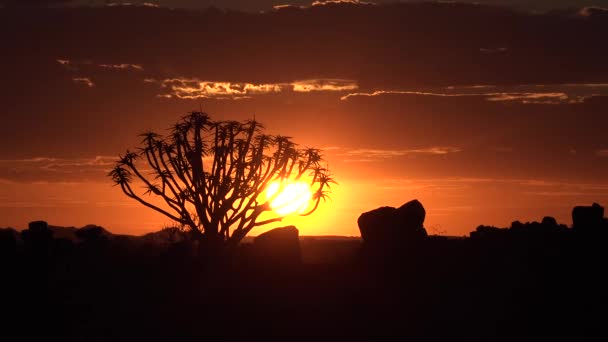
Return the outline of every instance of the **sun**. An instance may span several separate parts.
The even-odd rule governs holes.
[[[309,184],[301,181],[296,181],[285,180],[281,181],[275,181],[269,185],[266,191],[266,198],[270,201],[270,205],[273,211],[282,216],[286,216],[290,214],[301,214],[308,208],[312,197],[312,193]]]

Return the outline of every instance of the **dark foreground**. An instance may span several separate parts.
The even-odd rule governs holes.
[[[317,337],[321,339],[362,340],[388,336],[416,340],[544,341],[557,338],[574,341],[590,340],[599,341],[608,337],[607,326],[608,283],[605,279],[607,261],[606,234],[582,237],[567,230],[559,233],[515,236],[502,234],[463,239],[432,237],[392,252],[365,249],[358,240],[301,240],[303,264],[244,252],[234,259],[213,265],[181,248],[134,244],[127,241],[100,239],[73,245],[61,240],[50,240],[51,246],[30,246],[20,250],[2,250],[2,310],[5,314],[2,330],[5,336],[16,336],[16,340],[33,340],[39,338],[68,341],[123,341],[249,339]]]

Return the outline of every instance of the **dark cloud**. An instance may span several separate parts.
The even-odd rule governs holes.
[[[272,11],[257,14],[215,10],[191,11],[141,7],[77,8],[54,11],[38,10],[26,13],[14,13],[6,9],[0,13],[0,28],[15,38],[5,44],[1,58],[4,67],[10,66],[9,74],[16,73],[14,66],[27,62],[38,63],[43,59],[78,61],[94,60],[99,64],[119,66],[125,64],[143,66],[148,76],[160,79],[179,77],[254,83],[281,83],[320,78],[355,80],[361,88],[397,88],[435,85],[593,83],[608,83],[608,44],[599,44],[608,34],[608,21],[592,20],[582,16],[571,17],[555,14],[531,15],[500,8],[466,4],[442,3],[419,3],[366,6],[318,6],[292,11]],[[37,49],[26,43],[35,41]]]
[[[578,12],[580,16],[592,18],[596,18],[597,17],[605,19],[608,18],[608,8],[598,7],[584,7]]]
[[[70,4],[75,0],[0,0],[0,6],[13,7],[41,7]]]
[[[157,0],[153,1],[137,0],[129,1],[112,1],[115,3],[126,3],[139,4],[147,2],[175,8],[195,8],[199,9],[214,6],[224,9],[234,9],[255,12],[270,10],[273,6],[289,6],[293,8],[304,8],[309,7],[314,3],[363,3],[368,1],[356,0],[331,0],[327,1],[303,0],[286,0],[282,1],[272,0],[224,0],[220,1],[214,0]],[[604,0],[474,0],[463,0],[458,2],[480,3],[479,4],[504,6],[516,8],[521,10],[536,11],[546,11],[560,9],[600,6],[607,7],[608,1]],[[381,4],[388,4],[398,2],[422,2],[419,0],[375,0],[370,2]],[[77,0],[76,3],[87,4],[95,3],[102,4],[109,1],[103,0]],[[438,0],[435,2],[442,2]]]

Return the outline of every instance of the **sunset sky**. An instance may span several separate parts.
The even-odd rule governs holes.
[[[0,56],[0,227],[24,228],[29,221],[43,219],[54,225],[77,226],[96,223],[115,233],[140,234],[162,228],[171,222],[125,197],[106,175],[119,154],[138,145],[140,133],[150,129],[163,132],[187,112],[201,108],[217,120],[255,118],[266,126],[267,132],[291,136],[298,144],[323,148],[325,158],[339,185],[333,188],[332,198],[311,217],[286,220],[282,225],[296,223],[302,235],[359,235],[356,220],[361,213],[384,205],[397,206],[418,198],[427,210],[426,228],[430,234],[466,235],[480,224],[506,226],[515,220],[530,221],[549,215],[570,226],[573,205],[608,204],[608,27],[608,1],[476,1],[482,4],[450,3],[353,3],[294,1],[288,7],[289,1],[202,1],[186,0],[148,1],[156,6],[106,6],[104,1],[20,1],[33,6],[14,6],[17,1],[0,0],[0,34],[3,44]],[[252,231],[255,235],[276,225]]]

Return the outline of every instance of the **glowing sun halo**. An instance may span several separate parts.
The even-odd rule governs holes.
[[[308,207],[312,197],[310,187],[307,183],[299,181],[275,181],[269,185],[266,192],[267,196],[267,200],[270,200],[270,206],[278,215],[285,216],[294,213],[303,213]]]

